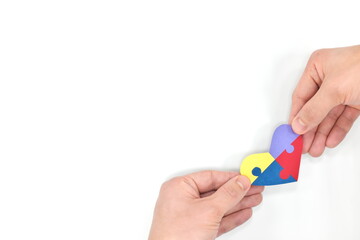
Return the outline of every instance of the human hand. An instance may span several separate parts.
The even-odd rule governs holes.
[[[201,239],[202,240],[214,239],[218,236],[229,231],[247,221],[252,215],[252,207],[257,206],[262,200],[261,192],[265,189],[261,186],[254,186],[250,187],[250,182],[248,178],[240,175],[236,172],[206,171],[199,172],[172,179],[166,182],[162,185],[155,209],[149,240]]]
[[[317,157],[321,155],[326,147],[332,148],[337,146],[344,138],[350,129],[360,113],[360,45],[350,47],[330,49],[324,49],[315,51],[310,58],[303,74],[293,94],[290,120],[293,130],[299,134],[304,134],[303,139],[303,153],[309,152],[312,156]]]

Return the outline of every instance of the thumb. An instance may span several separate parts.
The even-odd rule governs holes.
[[[302,108],[297,114],[291,124],[294,131],[298,134],[303,134],[307,132],[320,124],[331,110],[336,106],[340,104],[336,100],[336,99],[325,86],[320,88],[317,92]]]
[[[215,206],[216,206],[218,211],[223,215],[235,206],[244,197],[249,189],[251,184],[249,179],[246,177],[241,175],[231,179],[218,189],[213,195],[212,201],[213,201]]]

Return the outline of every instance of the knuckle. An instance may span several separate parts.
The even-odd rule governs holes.
[[[173,188],[176,185],[181,181],[181,177],[177,177],[173,178],[165,182],[161,185],[161,191],[163,192]]]
[[[236,198],[239,194],[239,188],[233,185],[236,185],[234,184],[230,184],[228,185],[223,187],[223,191],[225,196],[232,199],[232,198]]]
[[[339,116],[339,113],[338,112],[330,111],[327,116],[328,118],[335,122],[336,122]],[[319,132],[325,134],[323,135],[327,135],[327,131],[326,133],[323,129],[319,128],[318,131]]]
[[[301,89],[296,88],[293,92],[291,96],[292,102],[293,103],[298,103],[305,104],[307,100],[307,97],[305,92],[300,90]]]
[[[259,194],[255,195],[255,201],[254,199],[255,205],[258,205],[262,202],[263,198],[262,194]]]
[[[304,123],[305,125],[309,125],[315,121],[316,119],[316,113],[312,107],[306,105],[302,110],[301,113],[301,119]]]
[[[355,108],[352,109],[343,113],[345,114],[343,115],[345,120],[347,121],[348,125],[352,126],[353,122],[356,121],[356,120],[359,116],[360,115],[360,111]]]
[[[310,59],[315,61],[317,60],[324,55],[327,51],[327,49],[318,49],[314,51],[311,55]]]
[[[253,212],[252,208],[250,208],[245,210],[244,209],[242,218],[237,218],[234,222],[232,228],[234,228],[242,224],[248,220],[252,217]]]
[[[160,191],[162,192],[166,192],[169,187],[168,188],[169,182],[170,181],[168,181],[164,182],[161,186]]]
[[[308,61],[308,66],[312,66],[317,65],[322,63],[326,57],[328,50],[329,49],[317,49],[319,50],[315,50],[311,55]],[[310,75],[315,76],[313,75],[317,76],[317,74],[315,74],[312,72],[310,72]],[[309,68],[312,69],[314,68]]]

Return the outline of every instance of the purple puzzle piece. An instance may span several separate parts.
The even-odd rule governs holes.
[[[292,144],[292,142],[296,140],[296,139],[299,135],[294,132],[293,131],[291,126],[287,124],[283,124],[276,128],[272,138],[272,142],[270,148],[270,153],[274,158],[275,159],[285,150],[289,153],[293,152],[294,148],[291,144]]]

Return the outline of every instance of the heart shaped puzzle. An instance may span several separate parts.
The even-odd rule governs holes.
[[[271,144],[270,151],[265,153],[253,154],[245,158],[242,163],[240,169],[240,173],[248,177],[253,185],[272,185],[283,184],[298,181],[299,170],[302,152],[303,142],[302,136],[294,133],[290,125],[284,124],[277,127],[273,135]]]

